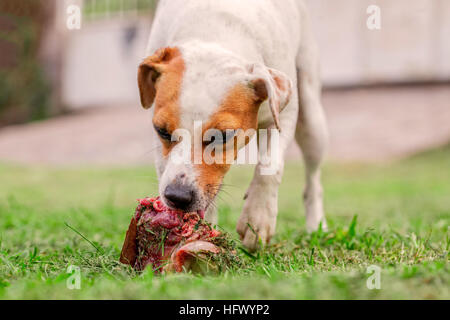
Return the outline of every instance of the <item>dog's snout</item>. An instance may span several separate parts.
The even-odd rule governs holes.
[[[183,210],[189,207],[192,203],[194,199],[194,192],[193,188],[184,185],[176,184],[169,184],[166,188],[164,192],[164,196],[169,203],[169,205],[177,209]]]

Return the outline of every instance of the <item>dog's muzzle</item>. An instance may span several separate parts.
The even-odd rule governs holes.
[[[164,197],[168,203],[167,204],[172,208],[184,211],[186,211],[190,209],[195,201],[195,191],[192,186],[179,183],[175,182],[177,183],[172,183],[167,186],[164,191]]]

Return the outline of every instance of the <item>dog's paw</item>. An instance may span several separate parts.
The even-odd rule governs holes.
[[[252,199],[250,195],[245,204],[243,210],[237,224],[237,228],[236,229],[241,239],[243,244],[248,250],[253,251],[257,250],[260,246],[260,244],[268,244],[275,232],[277,212],[277,201],[276,196],[272,198],[258,199]]]

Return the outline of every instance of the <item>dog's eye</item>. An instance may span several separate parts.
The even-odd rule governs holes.
[[[168,133],[166,129],[154,126],[155,129],[159,136],[163,139],[169,141],[171,141],[171,135],[172,134]]]

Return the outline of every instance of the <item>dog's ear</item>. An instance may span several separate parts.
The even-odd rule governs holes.
[[[175,48],[168,47],[159,49],[151,56],[147,57],[139,66],[138,71],[138,84],[140,96],[141,103],[143,108],[147,109],[151,107],[155,98],[156,94],[156,81],[164,71],[167,66],[174,57],[179,54],[178,50]]]
[[[268,99],[270,109],[277,129],[281,131],[279,116],[280,113],[288,103],[290,99],[292,91],[292,82],[285,73],[266,67],[260,64],[253,64],[248,67],[248,70],[251,75],[252,79],[250,82],[251,86],[254,90],[257,100],[261,103],[267,99]]]

